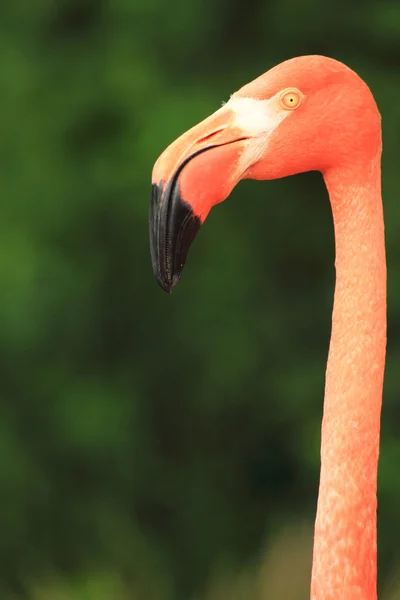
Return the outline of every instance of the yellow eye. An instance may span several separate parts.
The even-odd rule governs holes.
[[[280,103],[282,108],[291,110],[296,108],[300,105],[302,97],[299,91],[294,89],[289,89],[291,90],[286,90],[281,94],[280,99]]]

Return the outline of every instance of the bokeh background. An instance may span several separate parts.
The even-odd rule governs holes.
[[[232,92],[280,61],[299,54],[323,53],[348,63],[368,82],[382,111],[384,139],[383,178],[389,277],[389,339],[384,401],[379,486],[379,555],[380,589],[384,598],[397,598],[396,585],[400,575],[400,400],[400,214],[399,191],[400,91],[400,5],[398,1],[228,0],[13,0],[0,7],[0,158],[1,162],[0,275],[0,598],[6,600],[276,600],[307,599],[319,469],[320,424],[334,282],[334,248],[330,207],[321,176],[317,172],[271,183],[243,181],[225,204],[214,209],[191,249],[182,282],[170,297],[160,291],[153,278],[148,245],[148,212],[152,165],[162,150],[182,132],[215,110]]]

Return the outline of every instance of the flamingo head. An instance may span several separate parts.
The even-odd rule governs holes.
[[[180,278],[189,247],[212,207],[226,199],[240,179],[274,179],[311,170],[317,170],[323,173],[358,160],[366,161],[369,152],[376,151],[376,140],[380,133],[380,118],[372,94],[356,73],[338,61],[320,56],[302,56],[282,63],[237,91],[219,110],[182,135],[163,152],[154,165],[152,176],[152,194],[150,210],[150,240],[153,270],[158,283],[169,293]]]

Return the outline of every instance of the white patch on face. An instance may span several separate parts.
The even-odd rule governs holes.
[[[241,157],[239,163],[240,169],[244,171],[259,160],[266,149],[268,142],[268,138],[282,121],[291,115],[295,111],[286,110],[280,105],[279,98],[281,92],[279,92],[267,100],[260,100],[252,98],[232,96],[224,108],[230,108],[235,114],[235,119],[232,125],[241,129],[245,136],[249,136],[250,140],[247,149]]]
[[[253,136],[261,135],[267,133],[271,133],[280,122],[290,115],[291,111],[283,109],[279,103],[278,93],[276,95],[267,100],[260,100],[252,98],[240,97],[233,96],[225,106],[234,111],[236,117],[233,125],[239,127],[246,134]]]

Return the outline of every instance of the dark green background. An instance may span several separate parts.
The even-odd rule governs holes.
[[[186,600],[194,597],[218,600],[257,598],[306,599],[308,591],[276,592],[264,573],[264,592],[238,592],[240,585],[211,584],[229,570],[238,573],[272,545],[278,566],[271,569],[280,586],[294,577],[289,552],[306,557],[305,582],[309,581],[310,533],[302,541],[272,542],[285,528],[312,527],[318,486],[320,423],[334,281],[333,233],[329,203],[321,176],[317,172],[274,182],[242,182],[225,204],[214,209],[191,250],[182,282],[170,297],[160,291],[153,278],[148,248],[148,212],[152,164],[170,141],[220,106],[237,88],[288,57],[311,53],[325,54],[346,62],[370,84],[382,113],[384,138],[383,179],[389,277],[389,343],[385,386],[379,483],[379,567],[383,584],[400,564],[400,440],[399,366],[400,362],[400,231],[399,170],[400,108],[400,3],[387,1],[239,0],[11,0],[0,7],[0,158],[1,162],[0,293],[0,598],[39,600]]]

